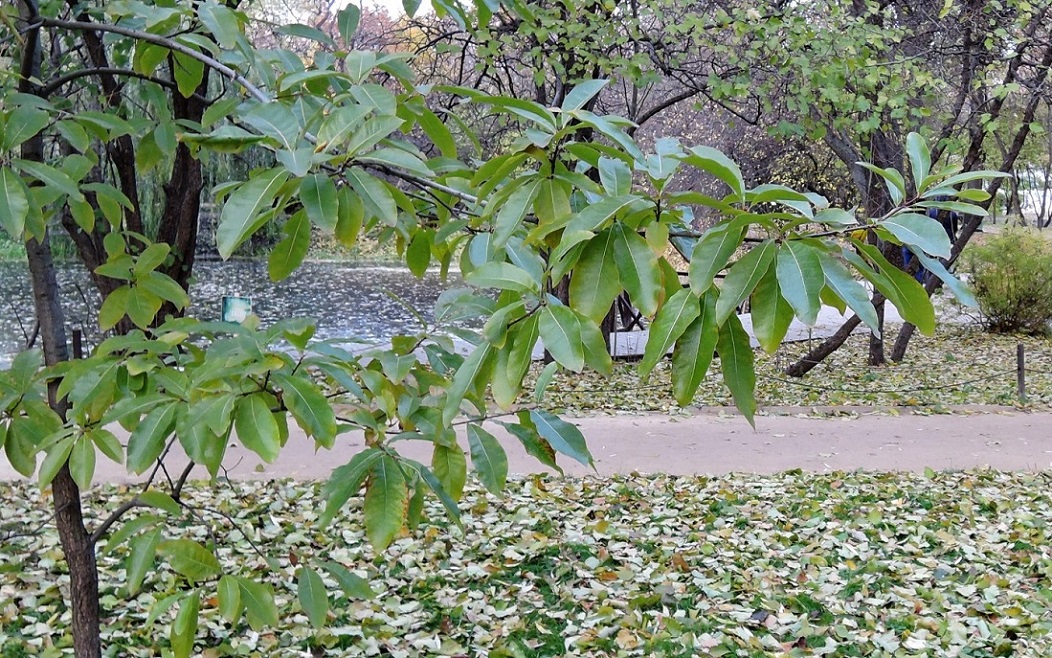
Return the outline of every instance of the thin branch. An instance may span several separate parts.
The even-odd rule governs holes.
[[[135,78],[154,83],[172,90],[177,90],[178,86],[174,82],[151,76],[131,70],[114,67],[98,67],[89,69],[82,69],[71,72],[52,81],[41,90],[44,95],[49,96],[57,91],[64,85],[79,78],[100,75],[112,75]],[[208,103],[208,99],[195,93],[192,96],[203,102]]]
[[[162,46],[172,51],[192,58],[208,66],[241,85],[247,92],[260,102],[267,103],[272,100],[265,92],[232,68],[213,58],[167,37],[116,25],[99,24],[81,21],[72,21],[46,17],[42,18],[29,28],[48,27],[55,27],[69,30],[113,33]]]

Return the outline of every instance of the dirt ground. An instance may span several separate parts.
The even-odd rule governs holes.
[[[689,416],[645,415],[601,416],[569,419],[582,430],[595,461],[595,471],[561,456],[559,462],[569,475],[662,472],[676,474],[770,473],[793,469],[817,472],[860,469],[882,471],[992,467],[1001,470],[1042,470],[1052,468],[1052,412],[1022,412],[1006,407],[971,407],[957,409],[955,414],[923,415],[902,410],[896,416],[866,408],[806,409],[769,409],[756,419],[755,430],[741,416],[726,409],[706,409]],[[364,446],[360,434],[341,435],[334,451],[315,451],[313,442],[295,433],[275,464],[264,464],[259,458],[232,441],[223,464],[229,477],[322,479]],[[545,470],[513,438],[491,423],[488,427],[506,446],[510,473],[526,474]],[[100,455],[95,481],[130,482],[142,480]],[[401,453],[427,463],[431,460],[429,443],[408,441],[398,445]],[[0,481],[21,478],[4,460],[0,465]],[[201,467],[195,475],[208,477]]]

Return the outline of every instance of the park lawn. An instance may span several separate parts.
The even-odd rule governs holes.
[[[313,525],[320,512],[319,485],[288,482],[227,482],[193,487],[188,499],[198,512],[176,522],[167,537],[222,538],[218,554],[225,572],[265,579],[274,586],[283,621],[275,630],[255,633],[243,621],[234,629],[218,615],[212,583],[206,583],[196,650],[204,656],[560,656],[945,656],[1052,656],[1052,565],[1050,475],[978,471],[922,474],[804,473],[679,478],[645,475],[607,479],[514,478],[502,499],[470,486],[462,502],[464,532],[452,527],[435,503],[424,508],[428,520],[377,557],[364,541],[358,499],[325,531]],[[42,494],[30,485],[4,485],[2,521],[7,536],[0,549],[0,656],[56,656],[69,641],[70,618],[59,596],[65,584],[57,538],[50,528],[30,537],[48,518]],[[172,610],[147,625],[151,604],[187,587],[167,566],[148,576],[142,592],[130,599],[123,589],[124,546],[102,557],[105,641],[113,656],[163,656]],[[296,567],[333,559],[369,579],[373,598],[348,597],[331,582],[329,624],[323,631],[310,627],[292,588]],[[219,514],[228,514],[274,562],[270,567]],[[91,494],[111,507],[129,492],[101,486]]]

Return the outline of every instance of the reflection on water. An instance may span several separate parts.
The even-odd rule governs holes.
[[[411,333],[420,330],[419,321],[394,295],[416,310],[428,322],[432,321],[435,298],[445,289],[460,284],[459,278],[452,276],[444,283],[435,271],[419,280],[403,268],[379,265],[352,265],[337,263],[306,263],[287,279],[276,283],[270,281],[265,261],[231,261],[227,262],[200,262],[195,265],[195,278],[191,288],[191,314],[202,319],[218,319],[223,295],[251,297],[254,311],[266,325],[280,318],[300,317],[315,318],[318,324],[317,338],[356,338],[372,342],[388,338],[399,333]],[[23,331],[31,333],[33,322],[32,294],[25,263],[0,263],[0,292],[3,309],[0,313],[0,353],[5,361],[25,344]],[[100,300],[86,271],[78,264],[60,265],[59,280],[68,323],[82,324],[92,346],[98,341],[91,336],[95,326],[95,316]]]

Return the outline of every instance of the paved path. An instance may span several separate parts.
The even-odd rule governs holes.
[[[770,410],[771,415],[757,416],[755,430],[741,417],[723,409],[703,410],[691,416],[670,417],[666,415],[604,416],[573,419],[585,435],[600,475],[638,471],[683,474],[719,474],[731,472],[769,473],[798,468],[815,472],[862,469],[883,471],[990,467],[1006,470],[1052,470],[1052,413],[1026,413],[998,407],[983,407],[952,415],[872,415],[862,408],[857,416],[825,418],[801,417],[806,410]],[[315,452],[313,443],[294,433],[277,463],[268,465],[238,445],[232,445],[224,462],[230,476],[248,478],[294,477],[304,479],[326,478],[334,467],[344,463],[364,445],[359,434],[342,435],[335,450]],[[490,428],[507,448],[511,473],[531,473],[545,470],[496,426]],[[140,480],[99,455],[97,481],[128,482]],[[430,462],[430,444],[407,441],[400,446],[402,453],[425,462]],[[593,471],[562,457],[560,461],[568,474],[587,474]],[[4,460],[0,460],[0,481],[19,477]],[[207,478],[203,468],[196,473]]]

